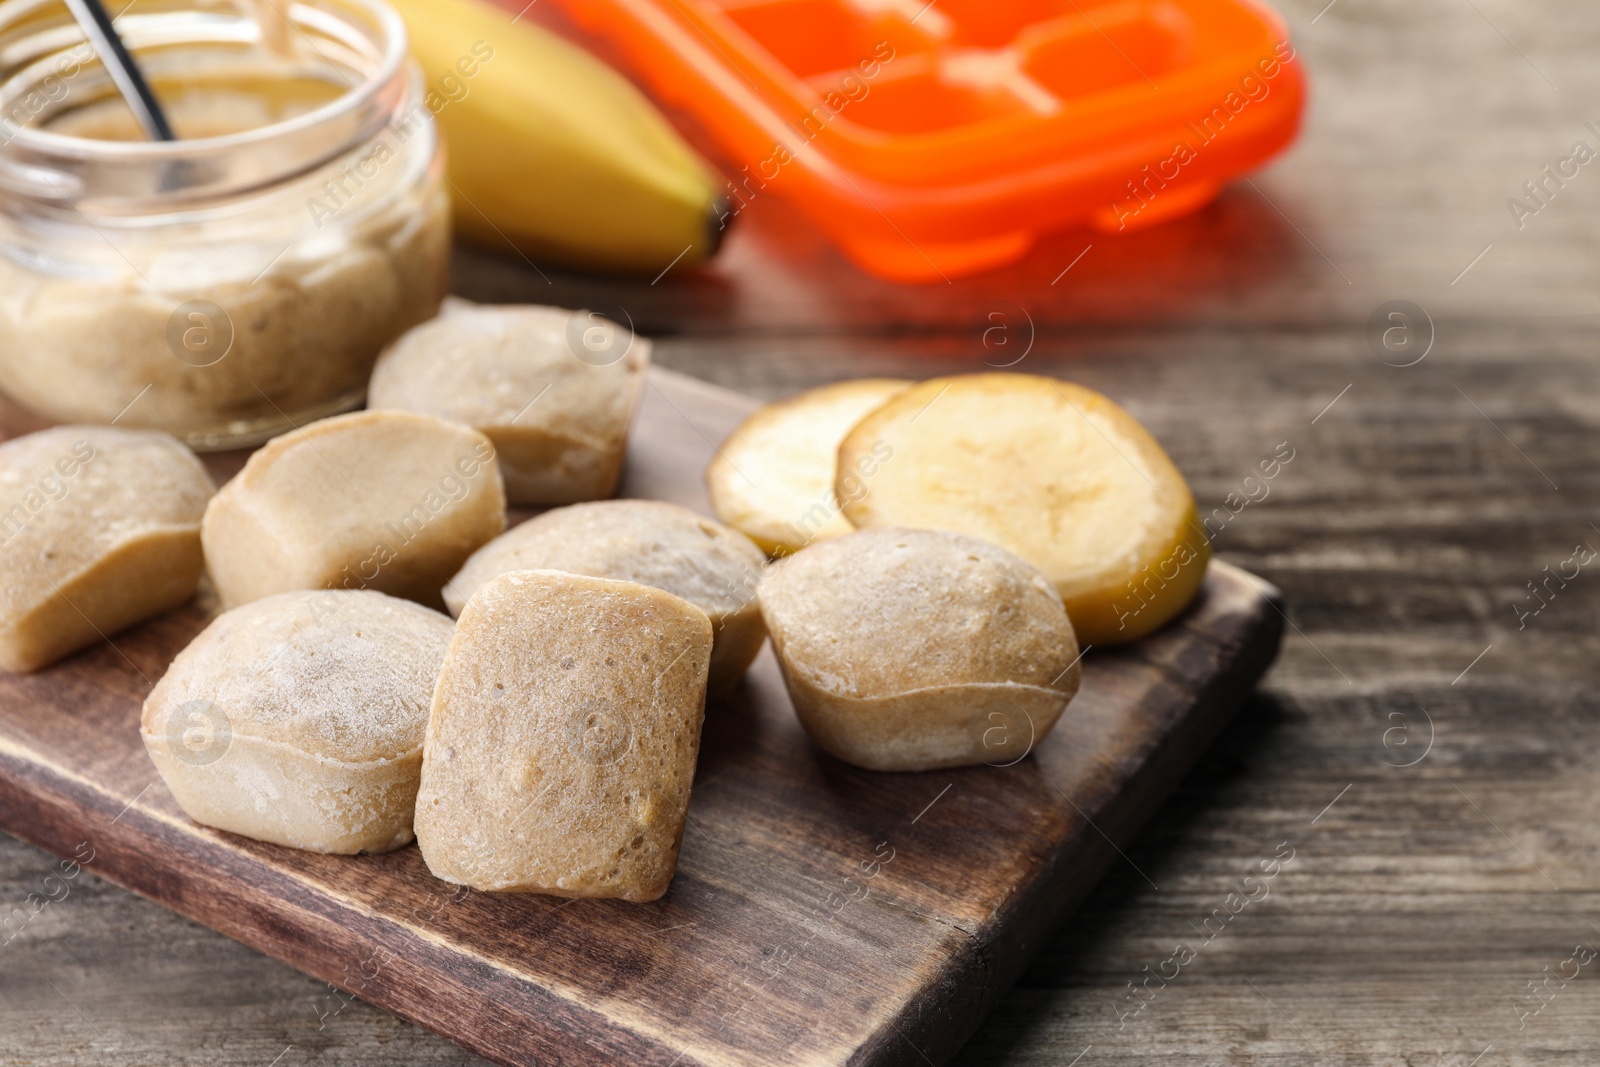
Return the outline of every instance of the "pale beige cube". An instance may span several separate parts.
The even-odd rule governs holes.
[[[427,733],[416,821],[418,843],[430,871],[446,881],[488,891],[531,891],[569,897],[618,897],[633,901],[657,900],[666,890],[676,866],[699,746],[713,631],[704,612],[672,594],[640,584],[547,571],[512,571],[482,585],[464,607],[438,678]]]
[[[321,590],[277,594],[221,614],[180,653],[144,703],[141,732],[148,754],[180,807],[196,822],[255,839],[311,851],[341,854],[390,851],[410,842],[432,686],[453,629],[450,618],[413,603],[372,591]]]
[[[225,608],[274,594],[297,589],[372,589],[442,609],[441,588],[474,551],[504,530],[505,498],[491,442],[469,426],[407,411],[361,412],[322,420],[275,438],[252,455],[241,472],[219,491],[204,514],[203,534],[206,563]]]
[[[448,298],[439,316],[408,331],[380,356],[369,386],[370,407],[416,411],[464,422],[487,434],[497,449],[509,501],[515,504],[556,505],[604,498],[613,494],[624,462],[628,433],[649,365],[650,341],[590,312],[533,305],[489,306]]]
[[[199,523],[215,487],[200,461],[188,448],[166,433],[97,426],[61,426],[0,443],[0,666],[15,672],[32,671],[191,599],[203,570]]]
[[[549,511],[515,527],[477,551],[444,589],[445,605],[456,616],[476,590],[491,578],[513,570],[546,569],[635,582],[664,590],[689,601],[708,615],[714,632],[708,689],[721,693],[739,683],[766,637],[756,593],[765,565],[765,554],[745,535],[683,507],[658,501],[618,500],[574,505]]]
[[[1079,647],[1060,597],[1043,573],[1006,550],[972,537],[937,531],[881,527],[819,542],[772,566],[760,590],[761,605],[792,702],[802,724],[821,749],[866,769],[908,771],[977,764],[1009,765],[1031,753],[1050,731],[1079,686]]]

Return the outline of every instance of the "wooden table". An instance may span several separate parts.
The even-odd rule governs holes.
[[[1122,400],[1167,446],[1209,511],[1285,441],[1295,457],[1222,531],[1218,553],[1282,586],[1295,627],[1258,697],[956,1060],[961,1064],[1411,1064],[1415,1067],[1600,1062],[1600,958],[1578,967],[1575,945],[1600,951],[1600,700],[1595,695],[1597,567],[1550,586],[1539,614],[1527,588],[1600,539],[1600,389],[1594,367],[1600,169],[1587,165],[1518,230],[1505,201],[1582,139],[1597,147],[1600,23],[1576,6],[1450,0],[1378,5],[1369,0],[1298,1],[1286,13],[1313,80],[1306,134],[1291,154],[1196,217],[1124,239],[1064,233],[1013,269],[948,285],[904,289],[864,278],[835,256],[776,195],[753,201],[715,269],[623,284],[577,278],[471,252],[459,257],[457,289],[467,297],[625,308],[667,366],[767,397],[849,374],[929,375],[1002,363],[1079,380]],[[445,1042],[90,876],[0,951],[0,1062],[248,1065],[450,1063],[472,1059]],[[1437,336],[1425,359],[1406,368],[1378,361],[1364,336],[1374,309],[1399,298],[1426,308]],[[1258,862],[1293,848],[1280,876],[1163,985],[1136,1001],[1127,984],[1172,968],[1173,945],[1204,941],[1206,921]],[[8,838],[0,841],[0,903],[8,909],[39,888],[55,860]],[[991,312],[1004,316],[1008,348],[982,347]]]

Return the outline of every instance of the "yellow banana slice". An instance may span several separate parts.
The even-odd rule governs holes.
[[[981,374],[925,381],[868,413],[842,441],[837,461],[840,477],[864,458],[887,450],[893,454],[853,499],[841,496],[845,518],[860,527],[894,525],[942,529],[982,538],[1008,549],[1041,569],[1057,587],[1081,644],[1105,646],[1148,635],[1179,612],[1200,588],[1210,554],[1189,487],[1162,448],[1128,413],[1098,392],[1050,378],[1015,374]]]
[[[706,479],[713,510],[720,520],[747,535],[771,556],[795,552],[812,541],[842,535],[855,528],[841,515],[840,500],[859,494],[884,461],[884,457],[869,454],[861,458],[843,479],[843,496],[835,495],[836,461],[840,440],[863,416],[913,384],[900,379],[858,379],[823,386],[763,407],[751,415],[729,436],[706,471]]]

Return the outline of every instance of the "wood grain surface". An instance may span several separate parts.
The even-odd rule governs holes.
[[[17,935],[88,869],[329,982],[341,992],[383,1006],[503,1064],[879,1065],[948,1060],[1015,976],[1241,704],[1278,649],[1283,617],[1276,591],[1227,564],[1216,565],[1196,602],[1170,627],[1130,647],[1085,652],[1083,688],[1056,729],[1027,758],[999,766],[919,775],[859,771],[820,753],[799,729],[769,647],[739,690],[709,706],[680,865],[666,897],[650,905],[469,892],[433,879],[415,847],[372,858],[316,855],[239,838],[190,823],[153,771],[138,732],[141,699],[174,655],[214,616],[214,594],[30,677],[0,676],[0,826],[67,859],[41,900],[10,913]],[[755,403],[667,371],[653,371],[635,428],[623,493],[706,508],[701,476],[719,441]],[[239,465],[233,454],[210,459],[219,478]]]
[[[1013,359],[980,344],[990,310],[1038,329],[1020,369],[1061,375],[1109,392],[1151,427],[1210,508],[1282,440],[1298,450],[1268,497],[1244,509],[1215,544],[1219,554],[1284,588],[1291,622],[1281,656],[1252,701],[955,1058],[960,1067],[1183,1067],[1584,1065],[1600,1062],[1600,987],[1591,964],[1528,1019],[1527,985],[1600,938],[1600,699],[1595,692],[1600,590],[1588,568],[1521,629],[1511,606],[1600,524],[1600,389],[1595,372],[1600,286],[1600,173],[1588,165],[1519,230],[1506,203],[1600,119],[1600,17],[1583,4],[1494,0],[1271,0],[1288,21],[1311,82],[1305,132],[1287,155],[1192,218],[1121,238],[1062,233],[1014,268],[947,286],[894,287],[857,274],[774,195],[751,203],[713,268],[627,283],[585,278],[469,250],[457,258],[457,290],[471,298],[621,307],[656,337],[659,363],[767,399],[844,375],[945,373]],[[476,1063],[456,1046],[88,874],[0,952],[0,1062],[38,1064],[375,1065]],[[1125,1020],[1127,984],[1156,969],[1282,840],[1298,848],[1295,861],[1138,1015]],[[1363,336],[1373,310],[1393,298],[1420,303],[1438,329],[1434,350],[1410,369],[1379,364]],[[0,836],[0,901],[8,910],[38,892],[57,861],[31,846]]]

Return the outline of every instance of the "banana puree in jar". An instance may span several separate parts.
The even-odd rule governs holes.
[[[0,390],[51,419],[165,429],[204,449],[244,445],[361,402],[375,356],[391,338],[434,314],[447,287],[450,231],[437,137],[397,16],[374,0],[323,0],[314,8],[295,4],[287,34],[230,6],[151,3],[118,19],[118,27],[147,73],[178,135],[175,142],[147,142],[80,34],[35,0],[10,0],[32,10],[0,14],[0,197]]]

